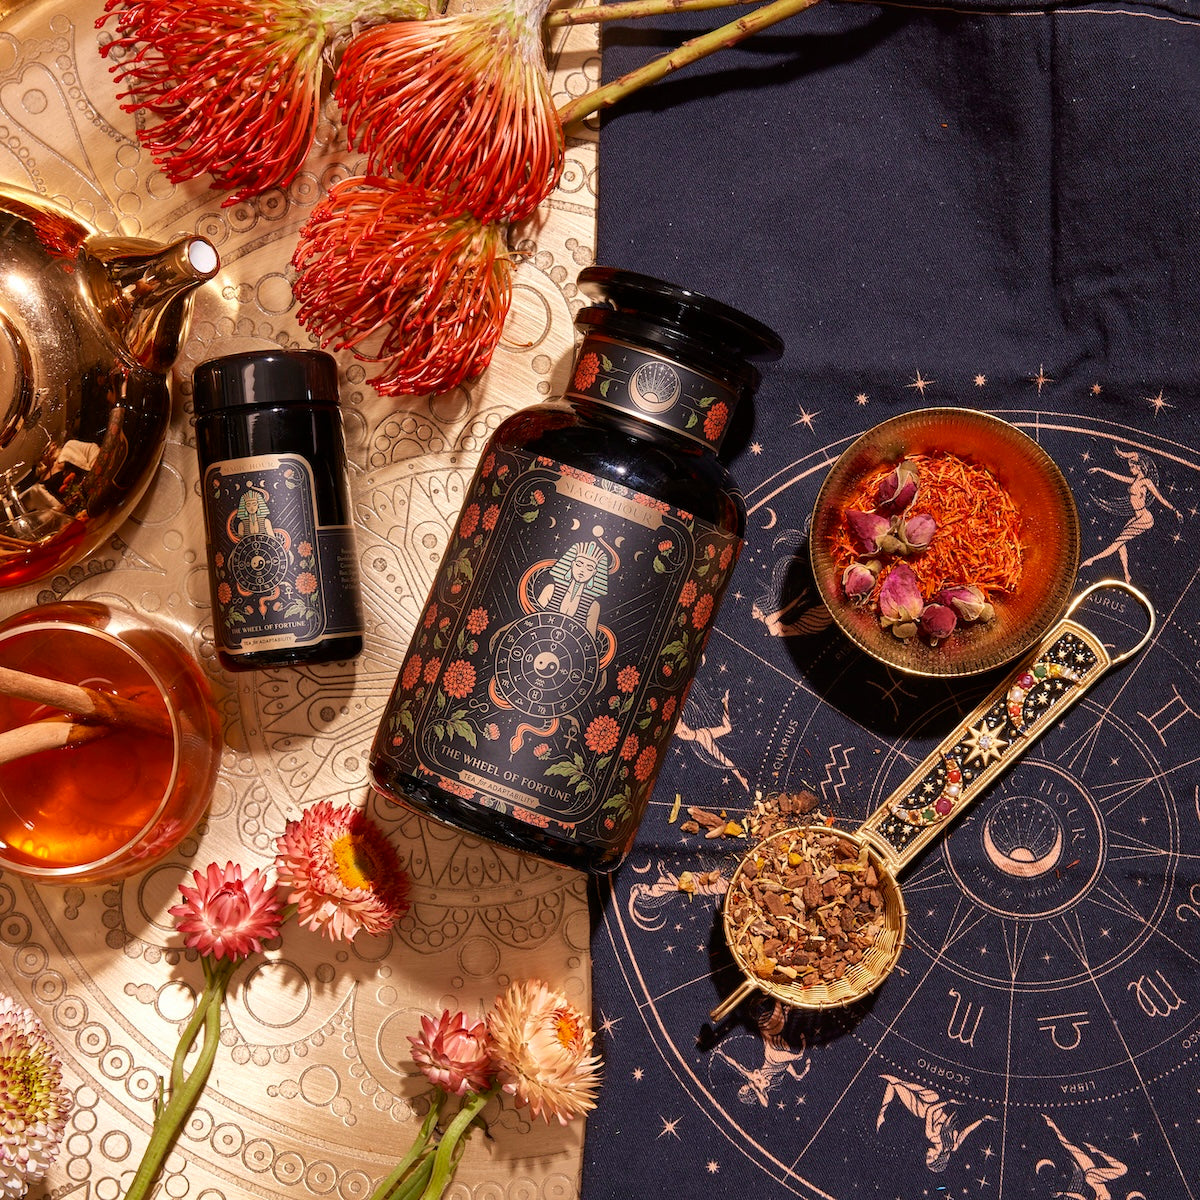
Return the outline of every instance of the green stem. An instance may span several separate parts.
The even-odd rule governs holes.
[[[428,1185],[433,1169],[435,1156],[433,1147],[426,1147],[424,1154],[412,1169],[410,1174],[384,1197],[379,1200],[419,1200]]]
[[[174,1145],[185,1122],[198,1100],[210,1074],[219,1044],[221,1009],[231,975],[236,964],[232,961],[202,958],[206,982],[205,988],[177,1049],[171,1077],[172,1085],[168,1102],[157,1111],[150,1140],[124,1200],[145,1200],[151,1193],[163,1164]],[[183,1076],[183,1061],[203,1024],[203,1038],[198,1057],[189,1075]]]
[[[714,8],[754,4],[759,0],[618,0],[615,2],[553,10],[546,16],[545,25],[551,28],[638,18],[682,12],[709,10]]]
[[[707,33],[685,42],[674,50],[601,87],[574,99],[557,111],[564,127],[602,108],[609,106],[642,87],[658,81],[670,73],[718,51],[732,46],[754,34],[815,5],[820,0],[773,0],[752,12]]]
[[[386,1178],[379,1183],[372,1193],[371,1200],[392,1200],[394,1190],[403,1182],[406,1174],[428,1148],[431,1136],[436,1126],[445,1097],[445,1093],[439,1089],[437,1101],[431,1108],[423,1122],[409,1151]]]
[[[499,1090],[499,1083],[485,1092],[469,1094],[440,1140],[435,1158],[431,1179],[421,1196],[421,1200],[439,1200],[452,1177],[461,1153],[459,1142],[487,1103]]]

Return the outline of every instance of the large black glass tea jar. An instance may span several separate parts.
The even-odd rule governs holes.
[[[377,732],[370,760],[374,783],[386,796],[467,831],[574,868],[604,873],[617,866],[631,845],[741,546],[745,527],[745,505],[717,453],[738,404],[752,395],[760,378],[751,360],[779,357],[783,346],[773,331],[722,303],[646,276],[598,266],[581,272],[580,286],[598,301],[575,320],[584,335],[566,396],[524,409],[501,423],[484,452]]]

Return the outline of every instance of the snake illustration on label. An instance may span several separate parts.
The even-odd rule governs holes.
[[[398,678],[377,742],[377,756],[387,771],[427,781],[455,795],[575,840],[616,843],[641,815],[740,545],[740,540],[656,499],[544,457],[497,450],[482,462]]]
[[[220,648],[232,654],[312,644],[322,640],[339,624],[336,604],[330,604],[328,583],[339,578],[345,548],[352,545],[350,529],[318,527],[312,471],[307,461],[300,456],[272,454],[213,463],[204,476],[204,496],[216,633]]]

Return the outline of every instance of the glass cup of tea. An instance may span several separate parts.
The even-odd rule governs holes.
[[[197,824],[210,801],[219,763],[220,729],[208,682],[194,658],[176,637],[133,611],[91,601],[65,601],[29,608],[0,623],[0,870],[47,884],[86,884],[104,882],[138,873],[168,855]],[[98,707],[87,712],[91,697]]]

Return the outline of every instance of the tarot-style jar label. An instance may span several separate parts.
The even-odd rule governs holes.
[[[373,758],[377,774],[409,776],[565,838],[609,846],[623,843],[641,817],[720,599],[740,549],[740,539],[653,498],[545,458],[499,450],[488,453],[479,468],[381,724]]]
[[[231,654],[313,645],[331,637],[362,633],[357,602],[357,568],[352,527],[319,525],[312,469],[306,459],[298,455],[266,454],[212,463],[206,471],[203,483],[216,633],[219,648]]]

